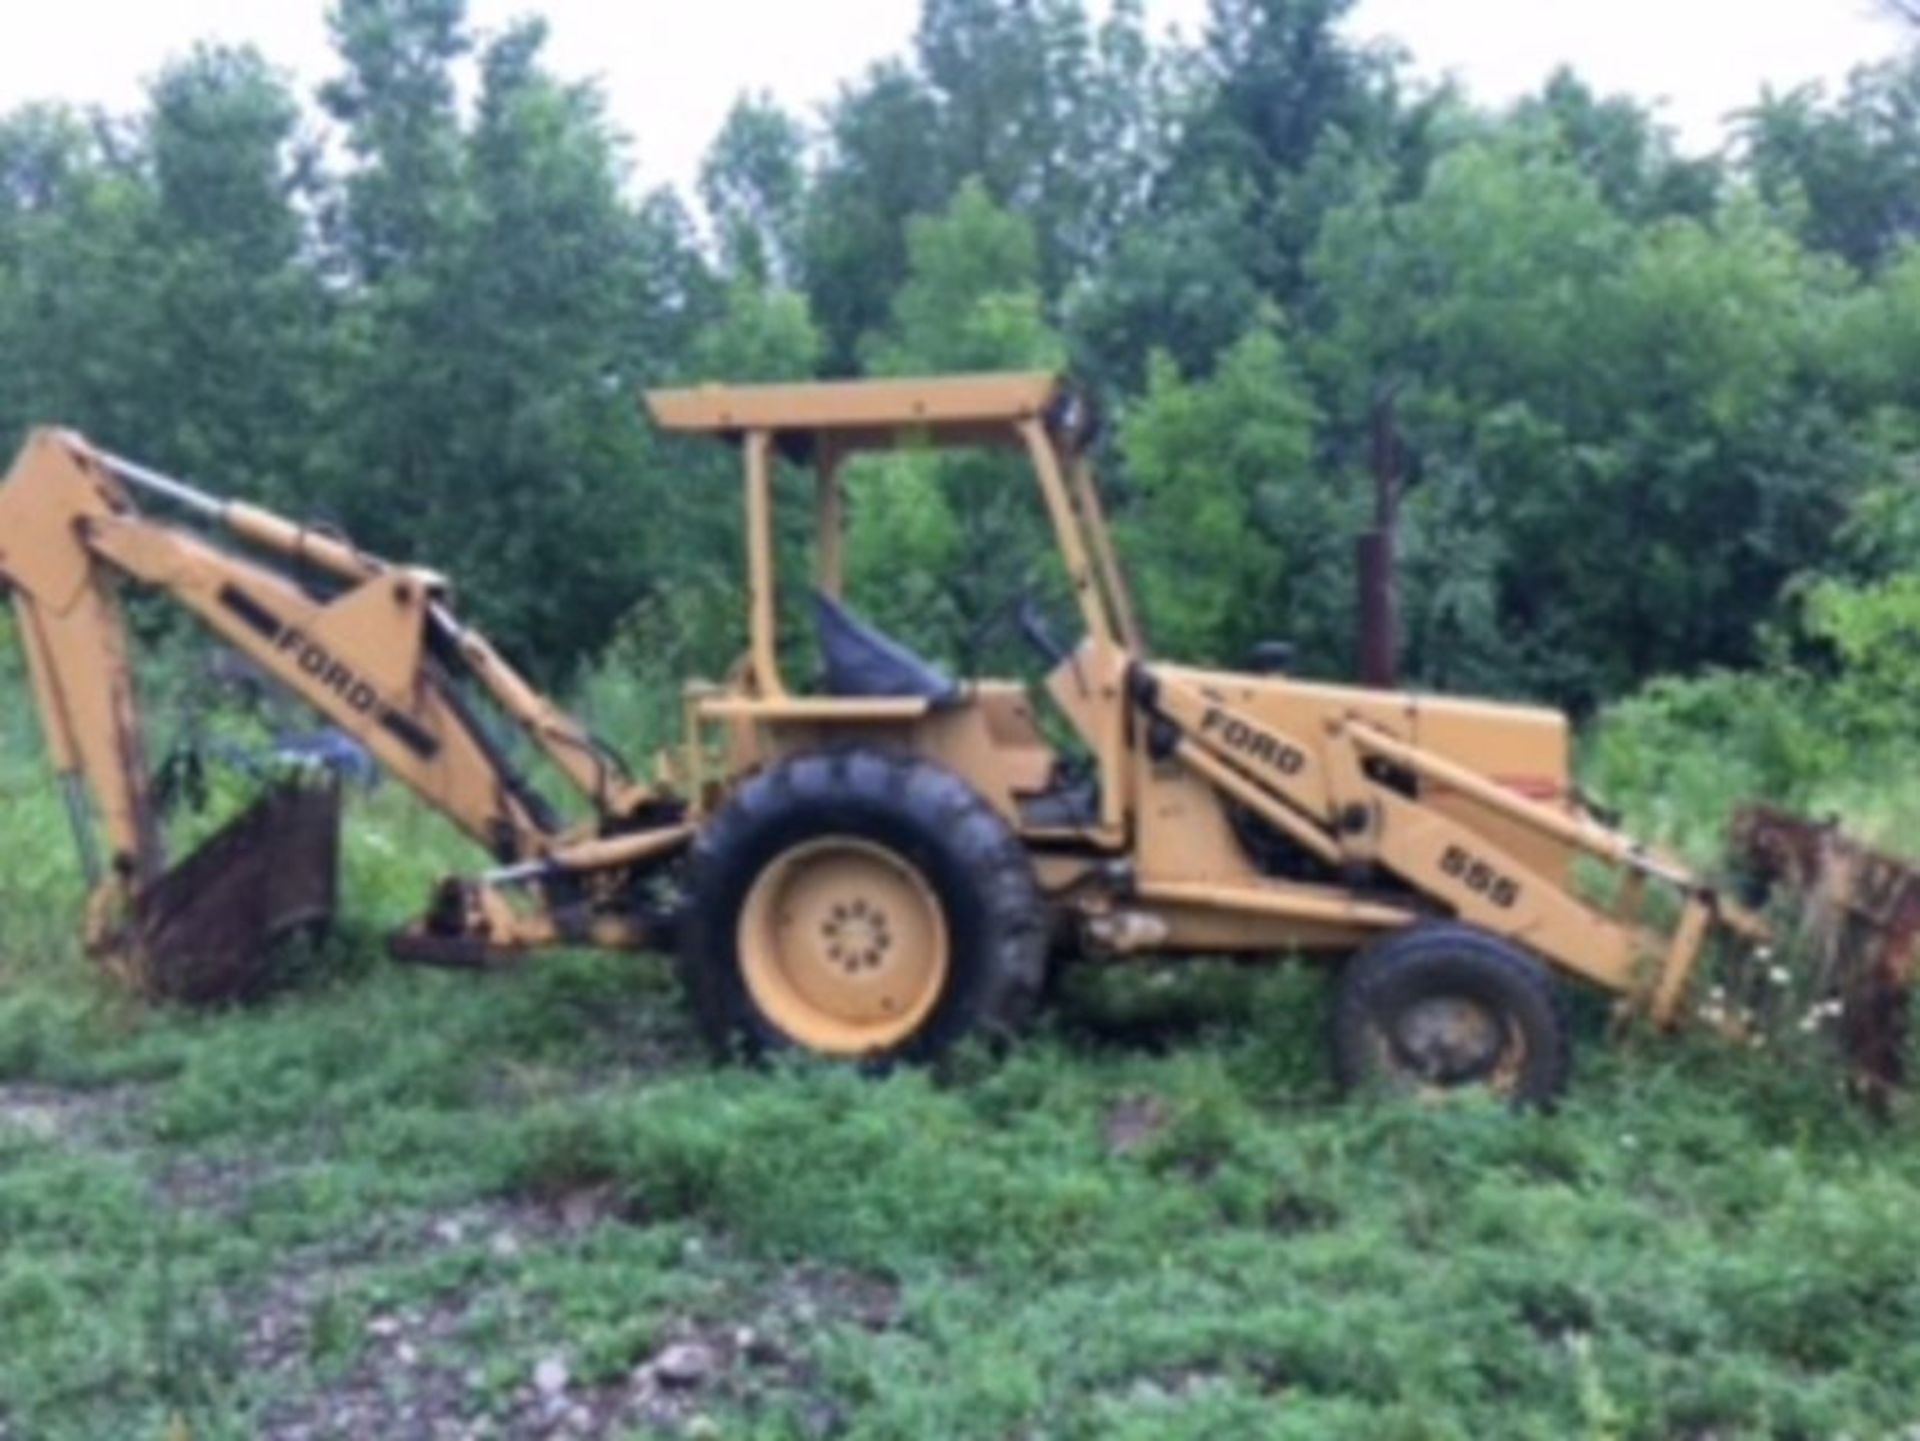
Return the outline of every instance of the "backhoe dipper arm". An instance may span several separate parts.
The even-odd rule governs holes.
[[[113,578],[103,574],[78,540],[79,528],[112,515],[104,489],[65,483],[57,443],[45,435],[31,444],[0,493],[0,582],[10,593],[44,738],[61,783],[90,886],[98,893],[106,885],[128,893],[154,880],[166,862],[147,790],[148,772],[125,646],[125,632]],[[86,799],[90,790],[112,862],[113,878],[106,877]]]

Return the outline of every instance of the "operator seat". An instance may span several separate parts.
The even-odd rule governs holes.
[[[857,616],[824,592],[814,591],[817,634],[824,672],[824,689],[830,695],[842,697],[923,699],[935,706],[953,705],[963,699],[963,687],[937,666]]]

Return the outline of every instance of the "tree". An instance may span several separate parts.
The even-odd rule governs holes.
[[[1353,8],[1353,0],[1212,0],[1202,56],[1214,86],[1208,108],[1219,129],[1203,141],[1255,152],[1275,187],[1305,168],[1331,129],[1361,135],[1385,118],[1377,85],[1382,76],[1377,58],[1358,53],[1340,37],[1339,28]]]
[[[829,113],[824,155],[804,229],[803,262],[810,302],[829,340],[831,367],[844,373],[854,367],[860,339],[885,322],[887,299],[903,280],[907,266],[906,224],[909,218],[936,210],[952,189],[937,142],[938,110],[934,98],[912,73],[897,63],[876,67],[856,89],[844,93]]]
[[[1745,163],[1760,193],[1789,226],[1811,246],[1842,256],[1857,268],[1869,272],[1884,266],[1920,232],[1920,54],[1856,71],[1839,100],[1830,102],[1817,85],[1779,94],[1768,91],[1742,119],[1741,134]]]
[[[200,48],[165,70],[150,89],[148,110],[137,124],[116,124],[49,109],[27,110],[0,124],[0,317],[10,359],[0,359],[0,412],[13,426],[56,419],[81,426],[113,445],[243,493],[287,496],[306,480],[325,314],[324,288],[309,266],[301,208],[311,194],[298,105],[282,80],[253,51]]]
[[[1590,177],[1602,198],[1617,211],[1634,219],[1651,220],[1671,215],[1710,216],[1716,205],[1725,179],[1717,159],[1686,159],[1675,153],[1670,131],[1657,123],[1642,103],[1628,96],[1600,97],[1569,68],[1557,69],[1538,95],[1522,101],[1514,113],[1522,126],[1536,127],[1554,155]]]
[[[308,261],[309,232],[303,214],[315,196],[314,155],[297,101],[285,81],[254,51],[203,47],[162,73],[153,89],[146,136],[156,193],[145,278],[155,327],[146,356],[160,411],[150,432],[124,440],[159,462],[218,477],[221,485],[293,504],[313,478],[310,450],[319,415],[331,301]]]
[[[1122,0],[1096,28],[1082,0],[926,0],[914,46],[919,69],[939,105],[946,175],[979,181],[996,203],[1025,217],[1033,227],[1037,248],[1037,278],[1044,294],[1055,295],[1103,256],[1142,192],[1142,179],[1158,165],[1155,62],[1144,37],[1140,0]]]
[[[815,309],[827,330],[835,368],[851,368],[862,336],[886,323],[886,298],[907,278],[907,228],[913,218],[938,212],[971,179],[997,204],[1024,217],[1034,230],[1039,291],[1050,300],[1091,274],[1136,217],[1165,161],[1163,59],[1145,41],[1138,0],[1122,0],[1099,27],[1090,22],[1083,0],[927,0],[910,62],[882,65],[844,95],[831,111],[807,231],[805,272]]]
[[[800,280],[801,229],[808,199],[805,138],[798,124],[767,96],[737,100],[702,164],[700,191],[716,233],[722,262],[728,273],[758,285],[792,286]]]
[[[342,127],[349,151],[359,164],[347,179],[344,201],[335,211],[336,241],[356,276],[377,283],[392,269],[420,263],[455,220],[460,149],[455,63],[472,51],[464,0],[337,0],[328,17],[333,44],[346,70],[320,91],[323,108]]]
[[[1202,191],[1196,187],[1175,207],[1143,217],[1120,237],[1093,280],[1073,290],[1066,304],[1066,324],[1072,339],[1076,371],[1102,386],[1132,394],[1146,383],[1149,358],[1164,353],[1183,374],[1201,370],[1243,333],[1249,315],[1259,312],[1265,297],[1247,260],[1261,245],[1229,190]]]
[[[1122,422],[1119,444],[1134,495],[1121,534],[1148,627],[1158,648],[1187,662],[1238,666],[1259,641],[1284,639],[1296,647],[1297,663],[1306,674],[1345,675],[1350,660],[1354,589],[1350,540],[1360,529],[1362,492],[1319,473],[1314,463],[1316,412],[1297,367],[1276,331],[1262,326],[1222,353],[1210,376],[1187,379],[1164,354],[1153,359],[1146,394]]]
[[[1332,216],[1312,266],[1329,308],[1314,354],[1327,391],[1350,413],[1382,382],[1398,387],[1420,483],[1409,506],[1409,633],[1415,668],[1451,682],[1514,684],[1580,707],[1666,669],[1753,659],[1756,625],[1771,614],[1788,579],[1827,555],[1862,477],[1876,471],[1828,400],[1816,367],[1824,338],[1842,311],[1845,283],[1749,207],[1702,222],[1674,219],[1640,230],[1608,207],[1594,182],[1518,138],[1447,155],[1421,197],[1401,205],[1358,204]],[[1462,595],[1460,574],[1480,576],[1482,593]]]
[[[1366,458],[1364,424],[1380,394],[1392,393],[1408,444],[1415,487],[1404,508],[1403,617],[1408,672],[1434,684],[1572,692],[1574,681],[1554,671],[1557,648],[1538,656],[1516,622],[1511,583],[1514,561],[1503,517],[1509,468],[1520,485],[1568,487],[1558,470],[1572,460],[1570,438],[1534,412],[1529,397],[1552,397],[1553,413],[1585,404],[1579,383],[1589,358],[1585,339],[1595,289],[1616,265],[1631,227],[1608,210],[1590,181],[1516,137],[1501,143],[1464,146],[1440,158],[1420,196],[1396,205],[1377,193],[1333,212],[1308,267],[1317,291],[1318,333],[1310,350],[1324,403],[1340,420],[1337,452],[1357,487]]]
[[[677,208],[626,201],[618,145],[593,88],[556,81],[539,64],[545,28],[534,22],[506,30],[480,53],[480,87],[470,130],[451,111],[454,60],[465,50],[458,8],[416,0],[359,0],[342,10],[348,74],[329,94],[351,97],[349,141],[364,163],[349,182],[341,229],[348,263],[365,274],[339,335],[342,387],[332,428],[340,462],[330,494],[353,531],[378,549],[419,557],[461,578],[469,606],[527,666],[553,677],[605,640],[609,623],[646,595],[653,573],[645,543],[658,507],[634,390],[666,372],[667,357],[638,350],[645,337],[683,333],[701,299],[662,281],[685,272],[683,218]],[[389,116],[391,107],[426,107],[432,123]],[[402,177],[417,177],[432,193],[409,190]]]
[[[139,165],[122,154],[122,141],[102,122],[62,107],[34,106],[0,120],[0,324],[7,343],[0,347],[0,416],[15,439],[27,424],[53,422],[81,425],[128,446],[149,438],[156,408],[135,377],[148,375],[144,358],[158,327],[141,301],[153,207],[152,191]]]
[[[1394,85],[1389,57],[1356,48],[1339,33],[1352,0],[1218,0],[1201,45],[1142,67],[1141,143],[1134,169],[1148,178],[1124,208],[1090,278],[1071,294],[1067,310],[1077,361],[1106,383],[1137,390],[1151,352],[1165,350],[1183,372],[1199,372],[1244,333],[1248,318],[1268,302],[1290,310],[1309,301],[1303,264],[1327,213],[1370,187],[1396,197],[1417,187],[1459,104],[1447,88],[1407,103]]]
[[[865,349],[870,370],[884,374],[931,373],[1019,368],[1041,369],[1059,363],[1059,346],[1044,322],[1037,283],[1038,255],[1032,226],[996,205],[979,182],[965,184],[942,215],[915,220],[909,227],[910,275],[892,301],[890,323],[883,332],[869,337]]]
[[[1349,464],[1361,463],[1375,399],[1394,392],[1411,430],[1456,424],[1456,397],[1511,397],[1544,386],[1565,392],[1565,377],[1579,375],[1587,353],[1582,335],[1596,284],[1617,265],[1633,227],[1608,209],[1590,180],[1517,135],[1494,141],[1461,145],[1440,158],[1420,195],[1398,203],[1379,181],[1330,214],[1305,269],[1311,289],[1304,317],[1313,333],[1307,351],[1321,404],[1336,421],[1336,444]]]
[[[1302,279],[1300,267],[1328,207],[1343,198],[1351,182],[1376,166],[1396,170],[1400,162],[1397,99],[1385,57],[1354,48],[1339,32],[1354,0],[1212,0],[1204,43],[1197,58],[1198,85],[1166,179],[1179,204],[1188,186],[1218,187],[1238,198],[1244,234],[1256,240],[1247,271],[1268,295],[1287,305],[1297,297]]]

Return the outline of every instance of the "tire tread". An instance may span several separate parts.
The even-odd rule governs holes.
[[[1516,1103],[1549,1106],[1566,1090],[1571,1080],[1573,1049],[1571,1022],[1564,991],[1545,964],[1516,943],[1461,921],[1417,925],[1379,940],[1348,962],[1338,982],[1331,1018],[1330,1036],[1334,1076],[1341,1089],[1354,1092],[1375,1078],[1365,1038],[1378,995],[1414,967],[1429,964],[1436,955],[1467,958],[1487,972],[1505,992],[1522,1000],[1534,1033],[1529,1035],[1529,1066],[1514,1094]]]
[[[751,1031],[740,1011],[739,987],[728,985],[716,957],[730,950],[715,928],[734,925],[734,916],[715,914],[726,880],[747,865],[766,830],[791,823],[803,812],[846,810],[896,815],[931,845],[942,845],[977,895],[984,921],[978,985],[954,1033],[930,1038],[924,1030],[899,1049],[907,1059],[925,1059],[967,1031],[1001,1041],[1027,1026],[1037,1006],[1045,980],[1048,916],[1025,848],[1003,818],[962,778],[926,759],[856,747],[802,755],[776,764],[747,778],[703,828],[691,849],[688,873],[688,907],[678,959],[682,984],[700,1029],[714,1049],[730,1054]]]

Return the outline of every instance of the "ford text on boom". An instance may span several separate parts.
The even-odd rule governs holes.
[[[1217,707],[1209,707],[1202,716],[1201,729],[1202,735],[1217,735],[1223,744],[1268,766],[1287,776],[1297,775],[1306,766],[1307,756],[1298,747]]]
[[[326,648],[294,626],[284,626],[275,646],[281,653],[292,653],[301,671],[314,678],[337,695],[359,714],[372,714],[378,705],[378,695],[374,688],[331,654]]]

